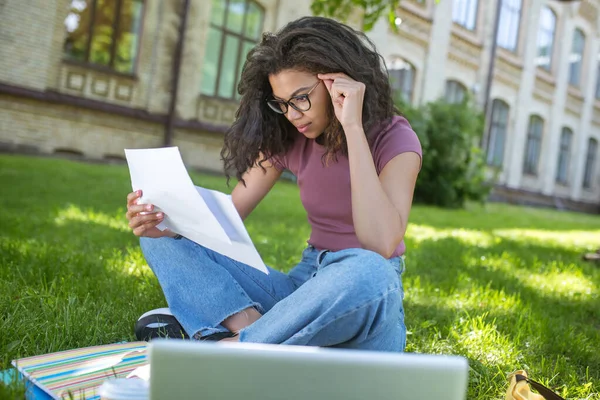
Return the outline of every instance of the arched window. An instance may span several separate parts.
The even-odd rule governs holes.
[[[452,103],[460,103],[464,100],[467,89],[463,84],[455,80],[446,80],[446,86],[445,97],[447,102]]]
[[[542,119],[538,116],[531,116],[529,124],[524,161],[524,172],[528,174],[537,175],[539,158],[540,154],[544,123]]]
[[[583,187],[586,188],[592,188],[593,178],[598,150],[598,142],[595,138],[590,138],[588,142],[588,147],[587,151],[585,168],[584,172]]]
[[[489,145],[487,156],[487,163],[492,166],[501,167],[503,163],[505,141],[507,132],[507,128],[509,117],[509,108],[508,104],[501,100],[495,99],[492,105],[492,110]]]
[[[581,75],[583,59],[584,55],[585,43],[585,34],[580,29],[576,29],[574,34],[571,53],[569,57],[569,82],[571,85],[578,86],[581,84]]]
[[[399,57],[393,59],[388,70],[392,89],[395,93],[399,94],[406,103],[412,103],[414,85],[415,71],[414,67],[407,61]]]
[[[537,41],[537,52],[536,65],[550,71],[551,67],[555,32],[556,28],[556,15],[549,7],[545,6],[541,9],[540,18],[540,22]]]
[[[566,127],[565,126],[562,130],[560,141],[560,145],[558,157],[558,163],[556,173],[556,182],[567,185],[568,181],[570,158],[570,151],[573,134],[572,130]]]

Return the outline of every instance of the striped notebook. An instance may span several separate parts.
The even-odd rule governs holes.
[[[75,400],[99,399],[98,388],[107,378],[116,377],[123,378],[137,374],[135,370],[148,364],[146,350],[147,342],[131,342],[96,346],[53,353],[14,360],[12,363],[25,378],[34,384],[52,399],[71,399]]]

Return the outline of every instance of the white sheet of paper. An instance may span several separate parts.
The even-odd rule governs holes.
[[[129,373],[126,377],[127,378],[138,378],[144,380],[144,381],[149,382],[151,370],[151,368],[150,364],[147,364],[140,367],[138,367]]]
[[[268,270],[257,251],[229,195],[216,191],[195,186],[186,170],[177,147],[150,149],[126,149],[125,153],[129,167],[133,191],[141,189],[143,194],[138,204],[153,204],[156,211],[164,211],[165,220],[159,225],[159,229],[167,228],[205,247],[238,261],[242,262],[268,274]]]

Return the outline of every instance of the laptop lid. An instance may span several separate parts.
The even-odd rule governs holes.
[[[151,400],[182,399],[299,400],[331,400],[335,399],[356,400],[409,399],[464,400],[466,396],[468,373],[468,362],[463,357],[378,352],[342,349],[224,342],[199,342],[161,339],[150,342],[149,347]]]

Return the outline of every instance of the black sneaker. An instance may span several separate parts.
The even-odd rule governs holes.
[[[135,328],[135,335],[138,341],[149,341],[156,338],[164,338],[189,339],[189,337],[181,325],[171,312],[169,308],[159,308],[147,312],[140,317],[136,323]],[[202,336],[197,332],[193,337],[194,340],[205,341],[219,341],[226,338],[237,336],[237,334],[228,331],[224,332],[219,332],[206,336]]]
[[[148,341],[157,338],[189,339],[189,337],[181,325],[173,315],[169,308],[159,308],[147,312],[139,318],[135,325],[135,335],[138,341]]]

